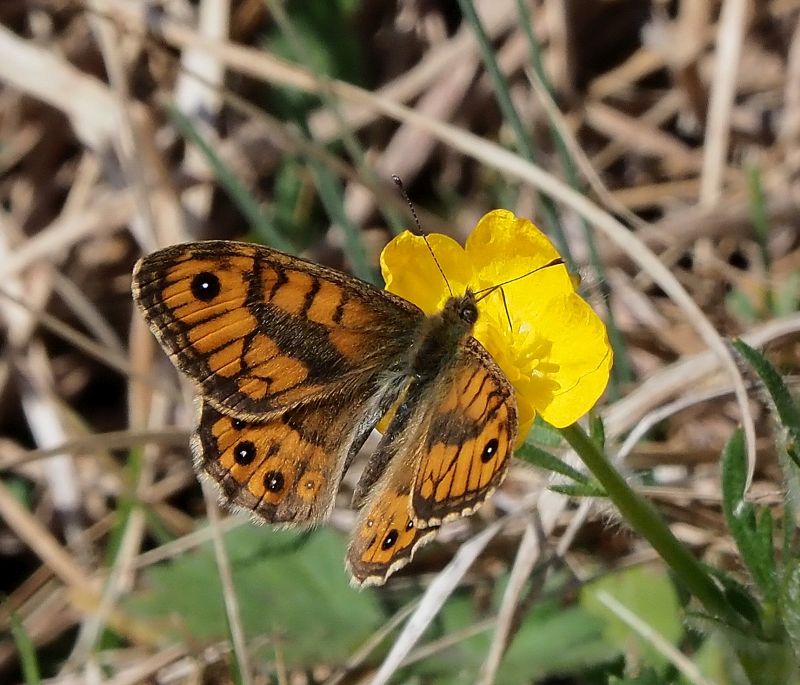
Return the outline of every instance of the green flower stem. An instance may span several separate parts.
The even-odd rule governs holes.
[[[670,567],[683,586],[700,601],[707,612],[718,619],[743,631],[748,630],[741,616],[731,607],[718,587],[701,564],[673,534],[652,505],[634,491],[582,429],[576,423],[561,430],[563,436],[575,450],[589,470],[600,483],[628,525],[648,541]]]

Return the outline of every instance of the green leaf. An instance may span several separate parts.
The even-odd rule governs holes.
[[[796,555],[793,553],[794,545],[794,540],[796,529],[795,507],[793,503],[797,501],[797,498],[792,496],[791,491],[791,485],[790,485],[789,493],[785,500],[783,513],[782,524],[783,537],[782,544],[782,555],[784,559],[788,559]]]
[[[512,642],[499,669],[496,681],[497,685],[515,685],[544,677],[548,674],[579,673],[585,669],[607,663],[616,657],[602,633],[602,624],[582,608],[543,605],[531,613]]]
[[[725,643],[724,633],[717,631],[712,633],[702,643],[694,655],[694,661],[702,674],[712,683],[721,683],[730,682],[731,658],[730,646]]]
[[[774,604],[777,600],[778,596],[777,572],[774,549],[774,526],[772,513],[769,507],[763,507],[757,517],[756,530],[756,534],[761,546],[767,573],[769,574],[769,582],[767,586],[764,590],[766,594],[766,599]]]
[[[339,663],[370,635],[380,623],[382,616],[376,593],[370,591],[358,592],[350,587],[343,563],[345,547],[343,538],[328,529],[306,535],[251,526],[244,526],[228,533],[225,538],[246,637],[265,635],[280,639],[283,656],[289,666],[324,662]],[[129,610],[159,618],[162,622],[173,621],[177,634],[207,641],[223,639],[227,634],[226,618],[213,551],[210,543],[171,562],[148,569],[144,575],[144,590],[129,600]],[[267,661],[275,656],[268,646],[264,657]]]
[[[495,685],[517,685],[528,682],[540,682],[552,675],[574,673],[582,675],[586,670],[606,664],[619,656],[601,634],[602,623],[578,606],[566,607],[554,601],[543,601],[525,614],[523,622],[503,658],[495,680]],[[434,682],[438,685],[456,685],[473,683],[488,650],[492,633],[491,628],[459,643],[408,669],[405,674],[424,678],[422,682]],[[434,639],[468,631],[482,617],[471,599],[460,597],[450,600],[445,606],[440,617],[440,633]],[[416,682],[409,679],[396,678],[398,683]],[[502,581],[497,588],[504,587]]]
[[[590,483],[590,478],[577,470],[562,460],[548,452],[530,443],[525,443],[515,453],[516,456],[537,467],[560,474],[580,484],[586,484]]]
[[[612,676],[609,680],[609,685],[672,685],[675,681],[671,679],[662,678],[656,671],[650,668],[646,668],[641,673],[634,677],[617,678]]]
[[[723,511],[726,521],[744,562],[766,601],[774,604],[778,596],[778,592],[772,535],[772,518],[764,519],[757,523],[754,506],[744,500],[747,466],[743,434],[740,428],[733,435],[724,449],[722,457],[722,473]]]
[[[663,571],[647,567],[636,567],[616,573],[610,574],[584,587],[581,593],[580,604],[591,614],[605,621],[604,635],[617,650],[635,658],[637,662],[655,665],[666,665],[666,659],[647,640],[643,638],[601,601],[599,593],[607,593],[670,643],[676,644],[683,635],[680,607],[676,591],[667,574]]]
[[[598,446],[601,450],[605,449],[605,429],[602,416],[598,413],[592,412],[590,418],[590,437]]]
[[[741,340],[735,340],[732,345],[746,360],[758,375],[768,392],[774,404],[774,408],[781,423],[787,432],[785,447],[788,455],[800,468],[800,410],[791,395],[787,386],[779,373],[771,363],[759,352]]]
[[[537,415],[526,440],[526,444],[539,445],[555,448],[563,444],[563,438],[560,432],[555,428],[541,419],[541,416]]]
[[[746,587],[724,572],[720,569],[713,569],[714,574],[723,586],[725,597],[732,607],[752,625],[759,626],[759,635],[762,620],[761,613],[761,606],[756,598]]]

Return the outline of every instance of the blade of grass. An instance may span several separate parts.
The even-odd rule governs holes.
[[[630,362],[624,338],[616,322],[611,303],[612,293],[608,283],[593,231],[584,217],[579,217],[580,223],[588,250],[590,265],[603,300],[606,304],[606,321],[609,337],[615,356],[615,362],[612,368],[612,384],[609,390],[610,398],[615,399],[622,396],[620,385],[633,381],[633,368]],[[534,71],[545,91],[545,95],[553,102],[555,94],[543,64],[540,45],[533,29],[533,21],[527,5],[523,0],[516,0],[520,23],[527,41]],[[578,192],[582,191],[577,170],[577,165],[558,127],[550,115],[550,108],[544,107],[550,122],[550,131],[555,150],[564,170],[568,184]]]
[[[318,93],[321,100],[338,121],[342,144],[359,172],[365,176],[371,183],[377,183],[379,180],[366,161],[366,156],[357,137],[353,133],[342,112],[337,95],[330,86],[321,68],[311,62],[315,53],[306,46],[302,37],[295,27],[282,4],[276,0],[264,0],[292,50],[294,60],[306,66],[310,72],[317,76],[319,88]],[[406,228],[405,223],[398,212],[379,203],[378,208],[394,234],[398,234]],[[311,132],[306,125],[305,135],[311,140]],[[323,191],[319,188],[321,196]]]
[[[750,202],[750,214],[756,239],[761,254],[762,264],[765,273],[764,304],[767,313],[775,313],[775,304],[770,275],[772,265],[769,250],[769,236],[770,228],[766,204],[766,198],[763,187],[760,169],[754,166],[747,170],[748,187]]]
[[[10,613],[11,633],[18,652],[19,658],[24,680],[27,685],[37,685],[42,682],[35,648],[34,644],[16,613],[12,611]]]
[[[499,68],[490,39],[478,15],[472,0],[458,0],[465,19],[471,26],[478,42],[484,64],[493,84],[498,104],[505,120],[514,132],[517,150],[526,160],[536,163],[537,156],[517,111],[513,104],[507,80]],[[555,239],[560,253],[569,267],[574,269],[574,263],[568,241],[561,227],[554,203],[550,197],[537,191],[538,203],[543,214],[545,226]]]
[[[567,497],[582,498],[607,498],[608,496],[601,486],[591,481],[584,484],[578,484],[574,485],[568,484],[558,484],[549,486],[549,490]]]
[[[310,157],[309,164],[319,197],[331,222],[341,228],[345,237],[344,250],[354,274],[363,280],[376,283],[376,276],[369,264],[358,226],[354,225],[345,209],[343,188],[334,175],[323,163]],[[273,0],[264,0],[285,38],[294,59],[304,65],[317,82],[317,94],[330,110],[340,119],[343,145],[360,172],[364,173],[364,155],[359,143],[349,132],[339,113],[338,100],[328,84],[323,68],[315,58],[316,52],[309,46],[304,44],[303,39],[290,20],[280,3]],[[306,112],[296,109],[289,118],[294,122],[304,138],[311,141]]]
[[[359,228],[350,220],[345,209],[342,186],[329,169],[319,161],[314,159],[309,159],[309,163],[321,201],[331,221],[343,230],[345,238],[344,249],[354,276],[374,284],[377,280],[375,270],[370,266],[365,247],[362,240]],[[304,122],[300,122],[305,134],[309,135]]]
[[[171,120],[175,127],[188,142],[196,146],[206,158],[220,184],[243,215],[253,230],[266,237],[269,244],[274,247],[290,254],[295,254],[295,249],[292,243],[278,231],[231,169],[221,159],[196,128],[190,119],[174,106],[169,106],[167,110]]]
[[[228,630],[233,648],[234,666],[234,676],[238,685],[253,685],[253,672],[250,665],[250,659],[241,618],[238,599],[235,592],[230,561],[226,547],[223,533],[220,526],[220,515],[217,506],[217,494],[212,485],[206,480],[202,480],[201,485],[208,515],[210,530],[216,565],[219,572],[220,584],[223,597]]]
[[[123,489],[118,499],[115,514],[115,522],[109,533],[104,555],[107,568],[112,566],[119,553],[123,537],[133,510],[139,505],[135,493],[136,484],[139,480],[143,469],[143,448],[136,448],[129,451],[127,462],[123,468],[122,479]]]

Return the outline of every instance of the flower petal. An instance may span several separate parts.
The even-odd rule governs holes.
[[[479,316],[473,335],[485,346],[514,387],[517,400],[520,427],[518,443],[524,440],[537,414],[556,427],[568,426],[590,410],[606,387],[613,359],[604,324],[594,311],[575,291],[575,284],[564,266],[542,267],[560,256],[547,237],[529,221],[505,210],[493,210],[482,218],[462,249],[457,242],[446,236],[434,234],[427,237],[436,259],[422,237],[406,232],[394,239],[381,254],[381,266],[388,290],[418,304],[428,315],[440,312],[451,292],[461,296],[469,286],[479,294]],[[501,284],[502,288],[480,299],[480,291]],[[448,278],[442,278],[437,261]]]
[[[505,282],[535,270],[560,256],[548,238],[530,220],[516,216],[510,211],[497,209],[490,212],[480,219],[476,227],[467,240],[465,250],[481,283],[474,283],[476,289]],[[565,269],[553,269],[562,273]]]
[[[550,342],[549,354],[540,362],[540,367],[548,380],[556,384],[557,388],[537,397],[531,399],[544,420],[556,427],[564,427],[573,423],[593,407],[608,383],[613,356],[604,323],[585,301],[574,294],[569,296],[554,298],[548,303],[535,323],[538,335]]]
[[[474,276],[470,261],[465,256],[464,250],[458,242],[448,236],[440,234],[427,235],[428,245],[422,237],[406,231],[393,239],[384,249],[381,255],[381,269],[387,290],[414,303],[429,315],[440,311],[450,294],[447,283],[455,294],[463,294]],[[436,264],[437,260],[448,281],[445,281]],[[431,249],[437,258],[434,262]]]

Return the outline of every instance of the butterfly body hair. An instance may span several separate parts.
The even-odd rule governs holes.
[[[415,378],[436,377],[446,365],[456,357],[458,349],[466,338],[471,335],[478,316],[478,312],[475,297],[470,289],[462,296],[453,296],[448,299],[441,311],[427,317],[422,322],[414,344],[410,350],[409,375]]]

